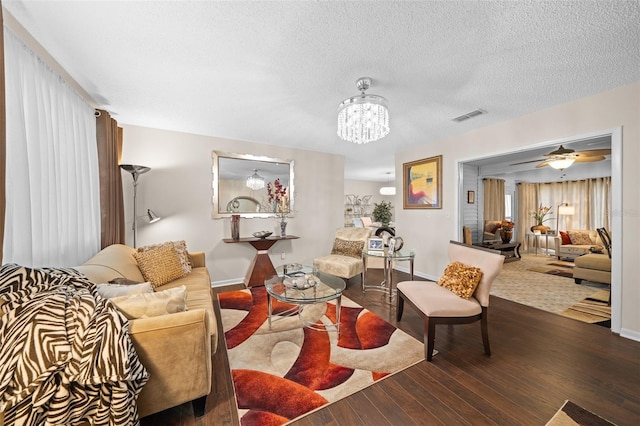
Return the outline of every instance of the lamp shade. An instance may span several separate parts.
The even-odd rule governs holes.
[[[388,187],[381,187],[379,192],[380,192],[381,195],[395,195],[396,193],[396,188],[387,186]]]
[[[559,205],[558,214],[561,215],[573,215],[575,214],[575,210],[574,206],[562,205],[560,207]]]
[[[154,223],[162,219],[150,209],[148,209],[147,212],[147,218],[149,223]]]
[[[548,163],[552,168],[560,170],[567,168],[573,164],[576,158],[572,158],[568,157],[570,158],[560,158],[553,160],[549,161],[549,163]]]

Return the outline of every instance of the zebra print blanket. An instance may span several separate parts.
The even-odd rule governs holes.
[[[9,264],[0,267],[0,411],[4,412],[5,425],[74,425],[86,421],[93,425],[139,425],[136,401],[138,395],[148,378],[148,373],[140,362],[128,334],[128,323],[111,302],[97,295],[96,286],[78,272],[71,269],[32,269]]]

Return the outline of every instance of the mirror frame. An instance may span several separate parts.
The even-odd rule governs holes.
[[[295,196],[294,181],[294,160],[289,160],[262,156],[258,156],[247,154],[240,154],[216,151],[212,151],[212,163],[213,161],[212,172],[213,176],[212,185],[213,194],[212,199],[213,206],[212,219],[228,218],[235,214],[245,218],[265,218],[278,217],[276,213],[272,212],[240,212],[236,213],[232,212],[220,212],[219,191],[220,176],[219,169],[219,158],[228,158],[242,160],[258,161],[284,164],[288,164],[289,168],[289,203],[287,216],[291,217],[294,213],[294,200]]]

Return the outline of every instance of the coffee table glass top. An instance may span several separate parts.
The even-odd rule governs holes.
[[[296,264],[288,264],[276,267],[276,275],[273,275],[265,280],[265,287],[270,295],[281,301],[299,304],[304,304],[319,303],[335,299],[346,289],[346,283],[342,278],[320,272],[311,266]]]

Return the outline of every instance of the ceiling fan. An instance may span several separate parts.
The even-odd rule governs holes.
[[[561,144],[559,148],[543,156],[548,158],[538,160],[534,160],[511,164],[512,166],[516,165],[537,162],[541,163],[535,166],[537,168],[541,168],[546,166],[550,166],[558,170],[562,170],[570,166],[575,162],[593,162],[605,160],[605,155],[611,154],[611,149],[601,149],[580,151],[576,152],[575,150],[566,148],[564,148]]]

